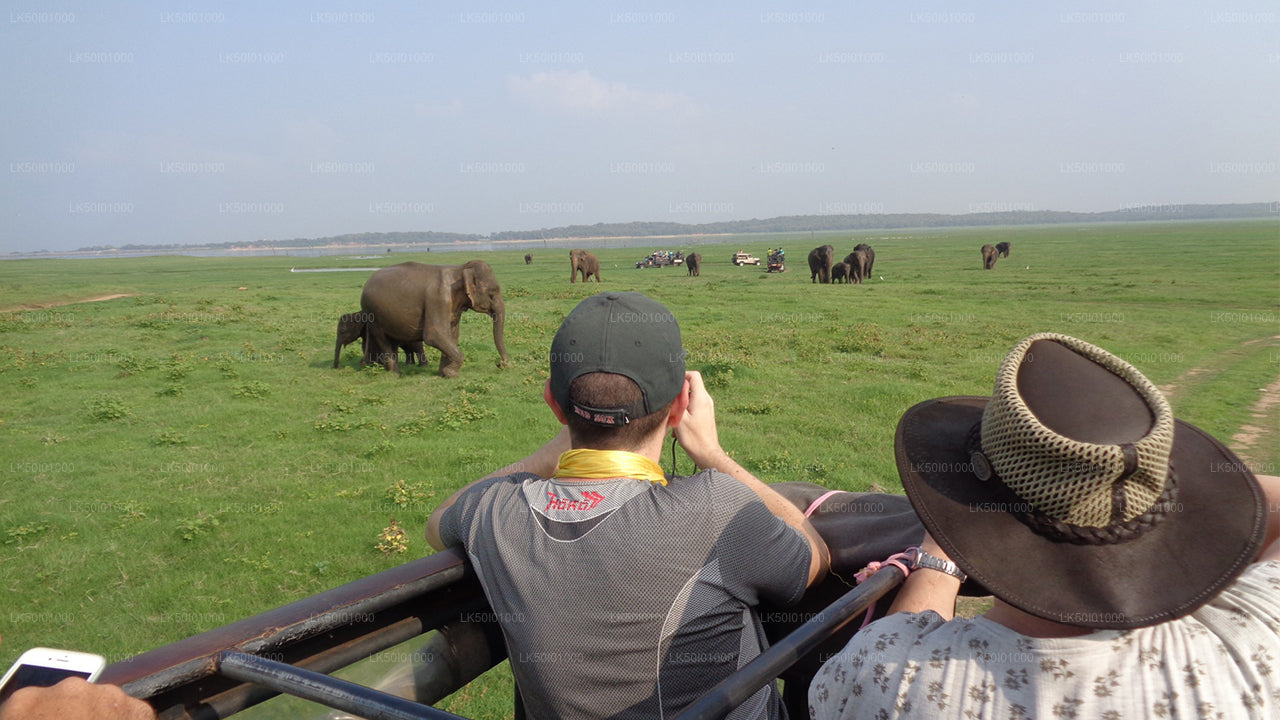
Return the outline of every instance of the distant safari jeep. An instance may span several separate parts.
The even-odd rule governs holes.
[[[748,264],[759,266],[761,262],[759,258],[742,251],[738,251],[734,255],[732,259],[733,264],[740,266]]]

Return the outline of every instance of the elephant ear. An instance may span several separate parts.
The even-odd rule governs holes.
[[[478,304],[483,306],[483,302],[476,302],[483,299],[483,295],[479,285],[479,281],[476,270],[472,265],[468,264],[463,266],[462,273],[464,284],[470,307],[475,308]]]

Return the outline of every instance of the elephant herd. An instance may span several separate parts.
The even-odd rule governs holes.
[[[505,306],[499,284],[491,267],[483,261],[473,260],[462,265],[440,266],[407,261],[375,271],[362,288],[360,311],[343,314],[338,321],[333,367],[338,368],[342,348],[359,338],[363,348],[362,365],[378,363],[390,371],[399,373],[399,352],[404,350],[407,364],[427,365],[425,346],[429,345],[441,351],[439,374],[456,378],[465,359],[458,345],[461,312],[469,310],[490,315],[493,325],[493,341],[500,357],[499,367],[505,367],[509,361],[504,342]],[[861,242],[841,261],[836,263],[834,246],[824,245],[813,249],[808,257],[812,283],[861,283],[872,274],[875,257],[874,249]],[[601,281],[599,258],[588,250],[570,250],[571,282]],[[992,269],[998,257],[1009,257],[1010,242],[982,245],[983,269]],[[684,259],[689,276],[700,276],[701,254],[692,251]],[[532,254],[525,254],[525,264],[532,263]]]
[[[824,284],[835,283],[847,283],[860,284],[871,275],[875,258],[875,251],[867,243],[860,243],[840,262],[834,262],[835,252],[833,245],[825,245],[815,248],[809,253],[808,260],[811,273],[811,282]]]
[[[981,249],[984,269],[989,270],[993,269],[998,257],[1009,257],[1011,242],[1000,242],[994,245],[988,244],[984,244]]]

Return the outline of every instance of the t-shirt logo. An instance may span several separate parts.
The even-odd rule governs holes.
[[[588,511],[593,509],[605,500],[604,496],[594,491],[585,491],[581,500],[574,501],[560,498],[556,494],[551,492],[547,493],[549,499],[544,511],[557,510]]]

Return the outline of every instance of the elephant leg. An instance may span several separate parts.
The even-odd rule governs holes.
[[[398,345],[388,340],[379,328],[371,327],[368,332],[366,348],[366,360],[382,364],[388,372],[400,374],[400,369],[398,361],[399,349]]]
[[[451,324],[449,329],[445,331],[430,329],[424,336],[424,343],[440,350],[441,356],[439,367],[439,375],[446,377],[457,377],[464,360],[463,354],[458,347],[458,321],[456,318]]]

